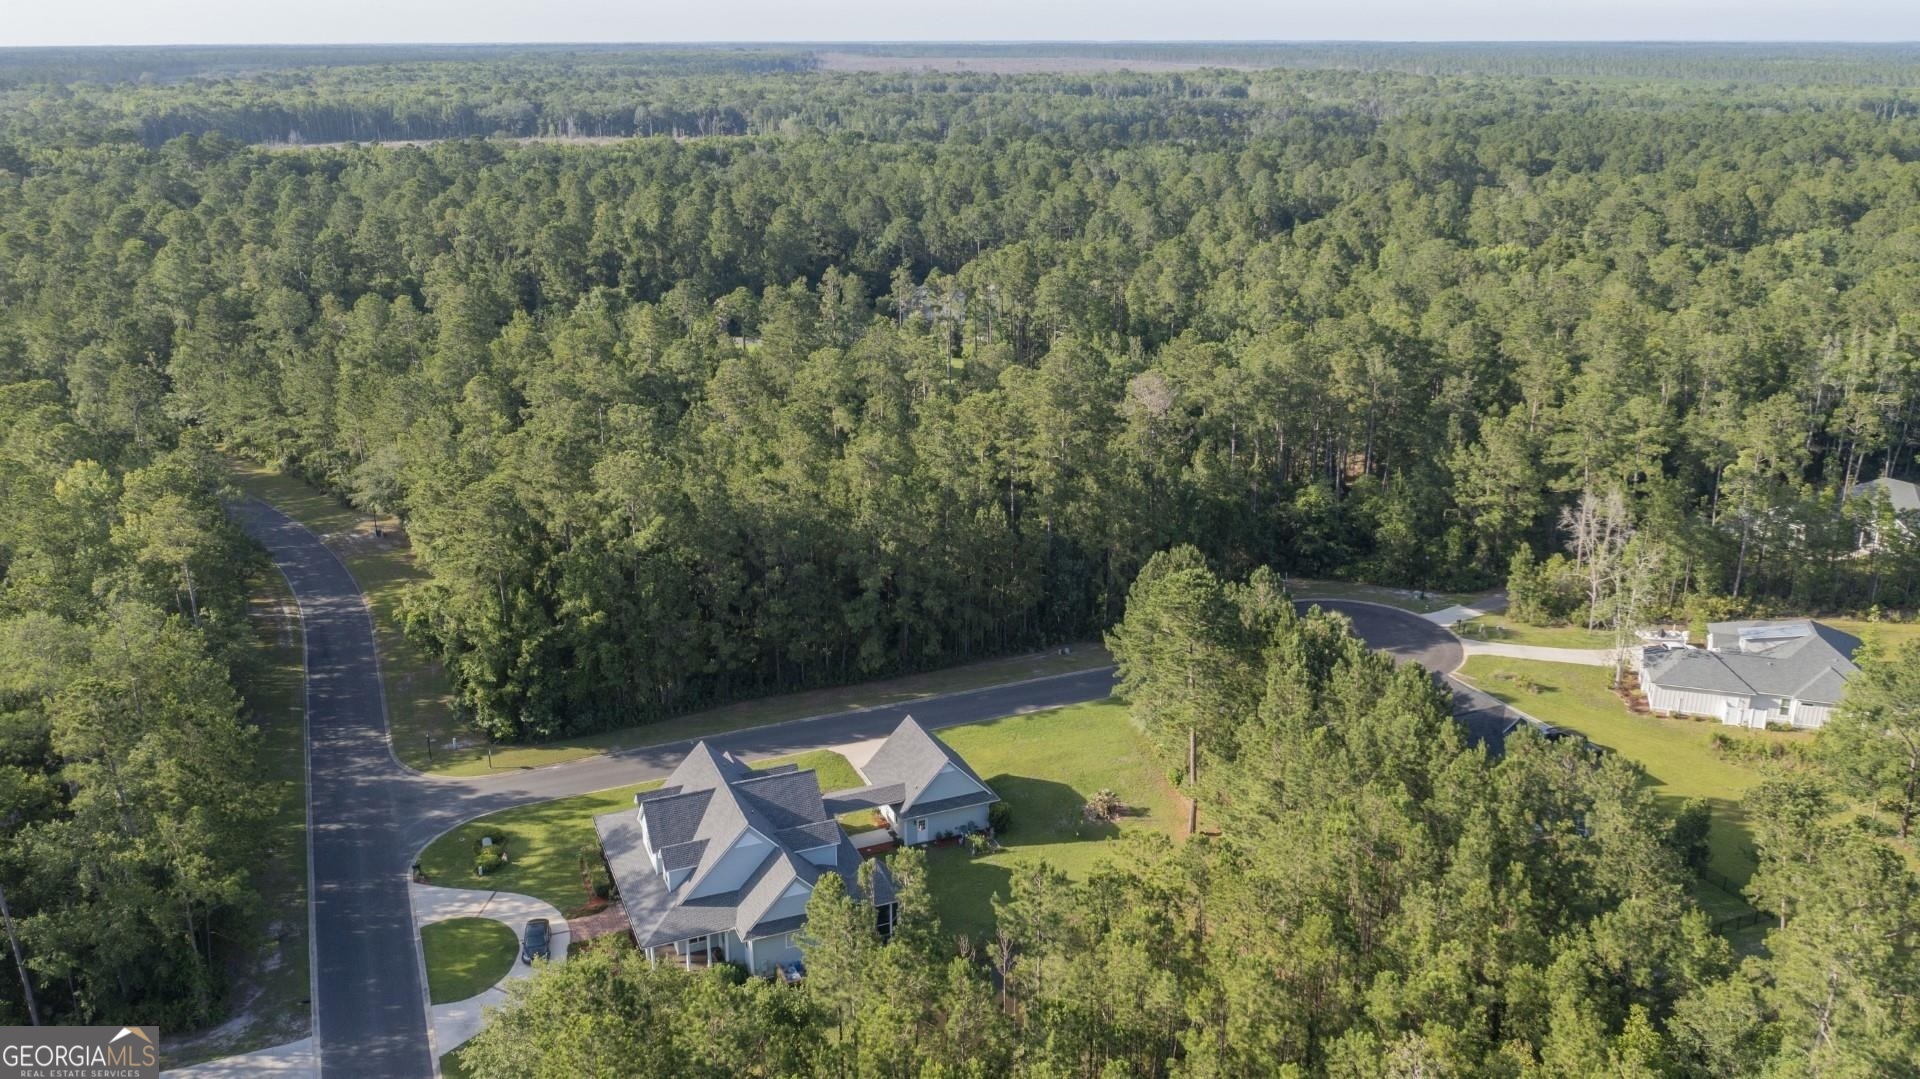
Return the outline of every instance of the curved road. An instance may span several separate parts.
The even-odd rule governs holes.
[[[434,1076],[437,1067],[428,1032],[428,1009],[407,891],[408,868],[416,852],[439,833],[469,818],[518,805],[665,777],[691,747],[691,740],[633,749],[560,765],[472,778],[434,777],[403,768],[391,753],[371,617],[359,587],[342,562],[313,533],[267,504],[251,498],[230,508],[235,520],[266,549],[296,595],[305,633],[307,687],[310,938],[313,955],[314,1026],[322,1075],[341,1078]],[[714,735],[707,741],[745,757],[782,755],[883,737],[909,712],[930,729],[1098,699],[1113,694],[1111,667]]]
[[[1371,648],[1391,654],[1396,660],[1416,662],[1434,674],[1453,695],[1455,715],[1471,742],[1486,745],[1495,756],[1501,751],[1505,731],[1514,721],[1532,719],[1463,682],[1453,674],[1467,657],[1461,640],[1451,631],[1409,611],[1363,601],[1324,599],[1295,601],[1301,611],[1314,606],[1349,617],[1356,635]]]

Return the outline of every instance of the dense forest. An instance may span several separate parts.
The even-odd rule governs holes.
[[[248,797],[202,800],[193,784],[251,774],[231,682],[243,549],[221,517],[217,447],[287,467],[364,508],[400,515],[431,581],[406,598],[408,631],[445,661],[462,714],[495,738],[532,738],[644,722],[721,700],[905,671],[1095,635],[1117,624],[1149,559],[1184,543],[1219,574],[1350,577],[1411,588],[1517,587],[1542,619],[1577,617],[1601,592],[1628,597],[1635,616],[1912,607],[1920,597],[1920,540],[1907,531],[1858,556],[1859,532],[1890,507],[1842,495],[1875,475],[1917,476],[1920,118],[1905,52],[1725,50],[1691,78],[1673,50],[1583,53],[1581,70],[1512,74],[1551,56],[1492,48],[1422,74],[1390,62],[1073,75],[824,71],[797,51],[597,50],[276,62],[194,57],[148,79],[151,57],[0,56],[0,635],[1,879],[66,1017],[110,1016],[128,999],[164,999],[188,1023],[219,1011],[208,935],[244,912]],[[1423,1013],[1394,999],[1429,978],[1369,951],[1395,932],[1403,956],[1428,947],[1417,926],[1377,923],[1362,953],[1330,953],[1329,1010],[1286,1045],[1313,1071],[1366,1056],[1359,1011],[1405,1014],[1371,1035],[1392,1043]],[[1726,962],[1672,939],[1670,964],[1568,953],[1548,934],[1518,964],[1608,984],[1600,1042],[1666,1019]],[[1544,867],[1540,890],[1605,877],[1591,896],[1538,893],[1538,922],[1579,935],[1619,907],[1671,937],[1665,861],[1636,853],[1616,867]],[[1486,845],[1488,874],[1522,874],[1519,824],[1492,838],[1462,832],[1478,801],[1418,822],[1424,850]],[[1552,755],[1482,778],[1450,748],[1394,781],[1484,800]],[[1603,774],[1528,794],[1635,820],[1629,782]],[[1136,1061],[1232,1049],[1184,1028],[1139,1033]],[[140,917],[162,926],[129,958],[91,937],[107,919]],[[1435,705],[1401,685],[1388,725],[1422,722]],[[1528,1042],[1538,1048],[1561,983],[1539,982]],[[1408,865],[1404,894],[1440,886],[1448,858]],[[289,141],[394,140],[431,145],[288,148]],[[1175,870],[1148,867],[1137,887],[1191,888]],[[1249,872],[1244,917],[1273,895]]]
[[[870,911],[825,875],[807,908],[805,990],[734,976],[652,968],[627,946],[603,947],[527,983],[459,1058],[479,1077],[818,1075],[889,1077],[1106,1076],[1899,1076],[1919,1069],[1920,888],[1899,853],[1857,823],[1838,821],[1829,788],[1813,773],[1772,777],[1748,795],[1764,863],[1752,886],[1781,917],[1762,954],[1739,961],[1687,894],[1701,832],[1657,806],[1636,765],[1578,743],[1518,735],[1498,762],[1464,745],[1448,699],[1421,670],[1366,651],[1334,615],[1298,615],[1268,571],[1224,583],[1190,547],[1151,560],[1112,639],[1135,717],[1178,758],[1195,729],[1206,760],[1198,793],[1220,834],[1175,845],[1146,834],[1080,882],[1038,863],[1018,867],[995,907],[994,938],[956,943],[942,930],[928,892],[928,857],[910,849],[889,861],[902,913],[889,941],[874,934]]]

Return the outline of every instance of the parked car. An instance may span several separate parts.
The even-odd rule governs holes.
[[[542,918],[528,920],[523,935],[523,945],[521,951],[521,962],[530,964],[534,959],[550,959],[551,935],[549,920]]]

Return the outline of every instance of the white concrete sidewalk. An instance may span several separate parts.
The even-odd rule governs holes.
[[[312,1037],[282,1045],[166,1071],[160,1074],[178,1079],[250,1079],[257,1076],[267,1076],[279,1079],[313,1079],[318,1076],[317,1058]]]
[[[1506,595],[1501,592],[1495,592],[1467,604],[1451,606],[1420,616],[1443,627],[1448,627],[1505,609],[1507,604]]]
[[[1467,656],[1483,655],[1591,666],[1613,666],[1615,662],[1615,649],[1576,649],[1488,642],[1462,639],[1462,645]]]
[[[529,919],[543,917],[549,920],[552,931],[551,954],[553,963],[565,962],[570,936],[567,922],[558,910],[542,900],[519,893],[450,888],[412,883],[410,893],[416,932],[428,925],[456,918],[473,917],[489,918],[507,925],[518,939]],[[484,1011],[507,1000],[507,984],[535,973],[533,967],[520,962],[517,944],[513,964],[500,982],[478,995],[461,1001],[432,1005],[431,1012],[435,1054],[444,1055],[471,1039],[484,1026]]]

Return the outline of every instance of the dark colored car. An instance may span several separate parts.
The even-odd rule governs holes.
[[[537,917],[527,922],[523,936],[523,945],[521,951],[521,962],[530,964],[534,959],[550,959],[551,937],[549,920]]]

